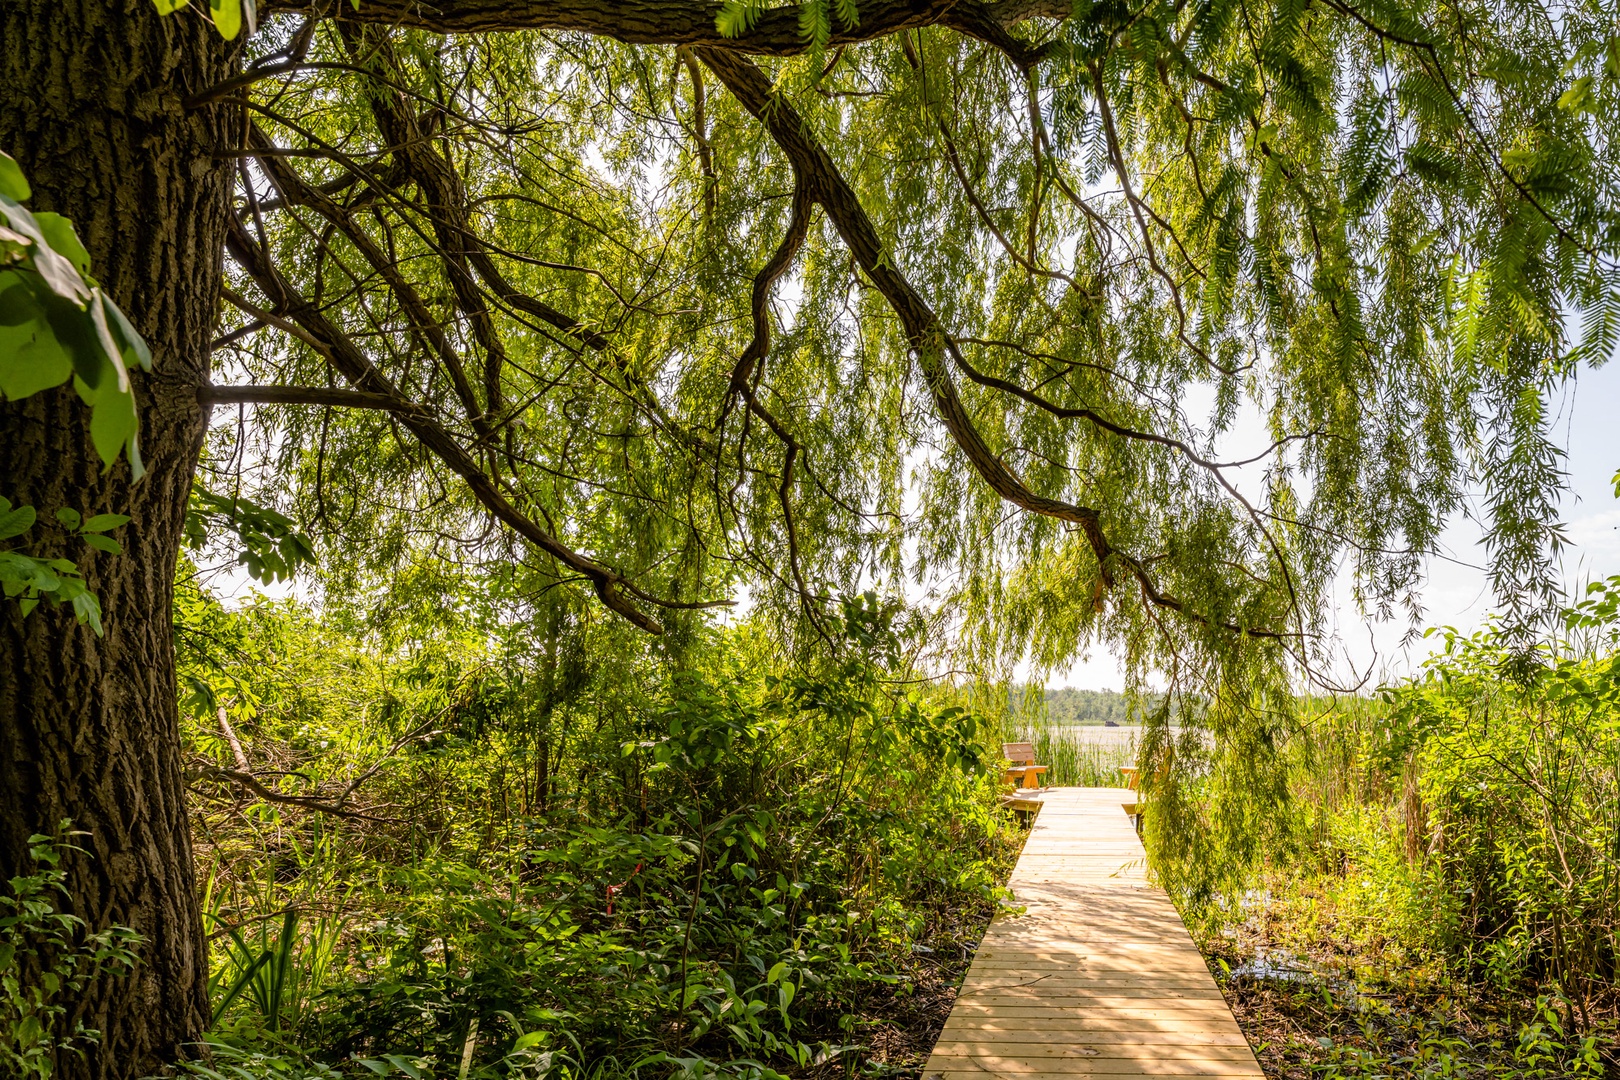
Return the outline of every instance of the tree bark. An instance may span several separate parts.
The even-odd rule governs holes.
[[[70,610],[43,606],[23,620],[14,601],[0,601],[0,880],[31,869],[26,838],[70,818],[86,853],[65,859],[69,893],[62,906],[95,929],[122,923],[145,936],[132,976],[98,980],[68,1004],[58,1033],[80,1023],[101,1031],[101,1043],[86,1054],[60,1053],[55,1075],[73,1079],[146,1076],[199,1036],[207,1021],[206,951],[196,897],[181,765],[171,624],[172,581],[188,493],[207,420],[196,390],[206,382],[231,187],[227,151],[240,143],[240,114],[223,105],[186,112],[180,102],[232,73],[237,49],[221,41],[195,7],[163,19],[149,0],[0,0],[0,147],[18,159],[33,187],[32,207],[71,217],[93,258],[92,271],[152,345],[154,372],[134,375],[147,477],[135,484],[123,459],[104,473],[88,441],[88,411],[66,387],[0,405],[0,494],[39,510],[35,550],[77,559],[105,609],[105,638],[76,623]],[[123,555],[98,555],[53,527],[55,509],[131,515],[118,533]]]

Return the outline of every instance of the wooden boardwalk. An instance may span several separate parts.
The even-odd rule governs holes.
[[[1182,920],[1165,893],[1145,881],[1145,853],[1122,805],[1135,800],[1135,792],[1106,788],[1057,788],[1049,790],[1009,883],[1025,915],[997,918],[987,931],[924,1072],[924,1080],[985,1080],[992,1076],[1033,1080],[1090,1077],[1161,1077],[1260,1078],[1264,1076]]]

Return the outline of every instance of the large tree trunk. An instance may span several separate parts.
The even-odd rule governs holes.
[[[0,146],[19,160],[34,189],[33,207],[70,216],[94,259],[92,271],[147,338],[156,360],[153,375],[135,377],[147,478],[133,485],[123,460],[103,475],[88,438],[88,411],[66,387],[0,406],[0,494],[38,508],[46,550],[80,560],[105,609],[106,636],[99,639],[65,609],[39,608],[24,621],[14,602],[0,600],[0,881],[29,868],[27,838],[70,818],[88,855],[65,860],[71,894],[64,906],[94,928],[123,923],[145,935],[137,970],[124,980],[100,980],[72,1002],[62,1030],[79,1022],[102,1031],[101,1046],[84,1057],[60,1055],[57,1076],[142,1077],[200,1034],[206,1021],[206,957],[194,885],[178,736],[171,626],[172,582],[185,505],[206,421],[195,391],[206,376],[230,190],[229,151],[240,125],[228,105],[186,113],[181,100],[231,73],[235,52],[206,23],[206,5],[161,18],[150,0],[0,0]],[[118,535],[126,552],[113,558],[70,543],[48,527],[57,508],[132,515]]]

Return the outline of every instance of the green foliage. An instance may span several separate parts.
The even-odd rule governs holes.
[[[198,785],[198,854],[210,868],[206,904],[215,935],[213,1061],[187,1067],[200,1076],[398,1073],[442,1077],[547,1074],[727,1075],[761,1080],[849,1055],[856,1062],[872,1017],[906,1005],[922,950],[952,942],[964,910],[990,912],[1015,833],[995,803],[994,726],[947,688],[927,689],[908,677],[904,615],[865,595],[823,613],[831,643],[813,664],[785,664],[757,624],[707,632],[677,657],[635,654],[645,638],[585,619],[557,594],[423,566],[356,610],[334,604],[320,617],[294,603],[259,600],[232,612],[185,583],[177,595],[177,644],[187,695],[184,729],[202,775],[240,767],[225,724],[255,774],[289,802],[259,801],[224,777]]]
[[[18,400],[71,380],[75,391],[91,409],[90,438],[108,469],[122,452],[127,453],[132,475],[138,480],[144,471],[138,447],[138,421],[128,373],[130,368],[152,369],[149,348],[121,310],[90,276],[90,257],[67,219],[48,212],[34,214],[21,205],[32,193],[16,161],[0,151],[0,400]]]
[[[245,26],[248,36],[252,37],[257,27],[257,11],[256,0],[209,0],[209,13],[211,21],[218,33],[227,41],[235,39]],[[152,0],[160,15],[170,15],[189,6],[191,0]]]
[[[141,939],[135,931],[119,926],[89,933],[80,917],[58,911],[56,894],[66,895],[67,874],[59,865],[67,852],[82,852],[69,842],[69,823],[63,822],[54,837],[40,834],[28,838],[35,871],[10,879],[7,895],[0,895],[0,1062],[9,1077],[47,1079],[52,1075],[57,1054],[64,1049],[80,1053],[99,1040],[101,1034],[77,1021],[71,1030],[64,1030],[68,1003],[93,980],[124,975],[134,966]]]
[[[314,562],[314,551],[311,542],[286,515],[240,495],[222,496],[195,484],[189,494],[185,530],[185,544],[192,551],[202,551],[223,534],[233,534],[240,549],[236,559],[254,580],[266,583],[290,579],[301,565]]]
[[[1280,948],[1322,965],[1325,981],[1395,989],[1399,1004],[1381,993],[1332,1010],[1355,1021],[1317,1062],[1327,1076],[1600,1076],[1616,1067],[1612,1004],[1620,940],[1620,578],[1591,584],[1585,598],[1564,610],[1564,635],[1527,655],[1520,637],[1494,620],[1478,633],[1434,632],[1440,646],[1420,676],[1385,689],[1378,699],[1307,702],[1300,712],[1309,716],[1280,747],[1289,780],[1289,793],[1264,835],[1262,870],[1252,858],[1233,859],[1255,868],[1205,892],[1205,929],[1260,923],[1267,949]],[[1167,874],[1193,900],[1201,877],[1191,868]],[[1210,777],[1187,786],[1194,801],[1217,782]],[[1475,1030],[1459,1032],[1446,1000]]]
[[[43,598],[53,605],[69,603],[80,625],[89,625],[98,636],[103,635],[102,614],[98,597],[85,583],[79,565],[69,558],[34,556],[8,543],[27,536],[37,522],[37,513],[32,506],[14,506],[4,496],[0,496],[0,542],[8,545],[0,550],[0,590],[6,598],[17,600],[21,614],[26,618]],[[85,518],[76,510],[61,508],[54,515],[63,533],[104,554],[117,555],[121,553],[120,544],[106,533],[127,524],[130,519],[126,515],[100,514]]]
[[[1434,862],[1447,893],[1465,899],[1460,942],[1467,963],[1510,985],[1527,975],[1584,998],[1610,977],[1620,953],[1620,810],[1620,652],[1613,651],[1620,626],[1612,599],[1620,578],[1595,585],[1592,598],[1568,612],[1568,623],[1588,630],[1609,649],[1602,653],[1549,650],[1529,669],[1496,626],[1468,638],[1448,632],[1424,679],[1394,692],[1390,717],[1391,753],[1409,744],[1420,803],[1409,815],[1410,845]]]
[[[633,587],[680,649],[706,632],[691,605],[746,596],[790,655],[821,649],[820,598],[863,589],[927,597],[933,668],[985,676],[1028,660],[1039,677],[1105,642],[1117,647],[1134,687],[1161,686],[1179,703],[1145,748],[1152,762],[1227,772],[1218,800],[1197,812],[1237,842],[1273,816],[1244,803],[1253,784],[1273,804],[1281,788],[1274,743],[1293,721],[1294,675],[1319,674],[1335,655],[1328,612],[1342,567],[1369,614],[1416,618],[1415,576],[1472,484],[1485,491],[1494,582],[1522,650],[1554,604],[1560,466],[1547,403],[1578,365],[1603,362],[1620,340],[1610,23],[1602,13],[1417,2],[1359,7],[1081,3],[1065,19],[1024,19],[984,35],[931,25],[823,50],[863,26],[856,4],[811,0],[761,65],[775,105],[799,113],[801,138],[846,180],[881,250],[856,252],[824,202],[809,207],[798,247],[790,194],[803,172],[694,53],[537,33],[450,35],[272,19],[244,48],[265,76],[249,87],[260,163],[268,187],[237,192],[268,268],[229,264],[232,290],[260,309],[301,297],[298,335],[229,310],[216,359],[221,381],[294,387],[361,386],[309,338],[345,345],[468,453],[509,507]],[[497,528],[459,465],[403,434],[400,411],[266,403],[212,432],[205,458],[238,492],[330,546],[324,586],[341,593],[433,553],[570,595],[569,606],[619,588]],[[713,8],[725,36],[777,33],[779,4],[732,0]],[[934,332],[907,328],[871,272],[891,267],[938,319]],[[1221,461],[1239,428],[1266,435],[1252,463]],[[1217,735],[1171,746],[1206,708]],[[450,234],[468,238],[471,270],[442,246]],[[1007,514],[1012,486],[1034,512]]]

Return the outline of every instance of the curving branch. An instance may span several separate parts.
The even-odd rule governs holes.
[[[1033,492],[984,440],[957,392],[946,362],[950,341],[935,312],[896,266],[860,201],[827,151],[810,136],[808,124],[753,62],[732,52],[707,48],[694,51],[749,112],[760,120],[840,234],[860,267],[883,295],[902,323],[942,424],[978,474],[1002,499],[1027,511],[1074,524],[1083,532],[1096,557],[1103,586],[1112,586],[1111,564],[1118,563],[1128,571],[1149,603],[1209,625],[1210,619],[1189,609],[1184,601],[1160,591],[1144,561],[1112,546],[1105,533],[1097,510]],[[1220,623],[1223,628],[1255,637],[1278,638],[1293,636],[1273,630]]]
[[[309,405],[405,412],[413,407],[410,402],[387,394],[339,388],[268,384],[253,385],[205,384],[198,389],[198,401],[204,405],[223,404],[246,404]]]
[[[668,601],[649,594],[615,570],[571,549],[529,516],[520,511],[466,449],[438,421],[429,408],[406,397],[320,309],[304,297],[270,263],[239,222],[232,222],[227,237],[227,248],[234,260],[252,277],[268,297],[280,297],[275,315],[299,327],[299,337],[313,348],[358,391],[391,400],[393,412],[420,443],[467,483],[474,496],[492,515],[565,566],[589,580],[604,604],[650,634],[662,634],[662,625],[635,605],[632,599],[667,608],[692,609],[731,606],[731,601],[695,602]]]
[[[812,51],[802,29],[803,5],[794,4],[763,11],[752,28],[737,37],[728,37],[719,31],[720,0],[367,0],[357,5],[328,5],[320,0],[273,0],[260,9],[268,13],[295,11],[351,24],[362,23],[454,34],[524,29],[576,32],[613,39],[632,45],[667,45],[717,48],[758,55],[791,56]],[[946,27],[992,44],[1026,70],[1046,56],[1049,49],[1022,41],[1011,33],[1011,27],[1031,19],[1067,19],[1073,11],[1071,0],[865,0],[855,26],[835,22],[828,44],[835,46],[859,43],[929,26]]]
[[[410,321],[413,335],[440,364],[454,389],[470,422],[484,434],[488,433],[482,410],[459,354],[425,300],[405,278],[395,260],[377,244],[353,218],[352,214],[325,192],[305,181],[287,160],[263,152],[273,147],[271,140],[255,123],[249,127],[249,148],[258,154],[260,166],[279,192],[288,207],[301,206],[314,211],[344,235],[393,293]]]

